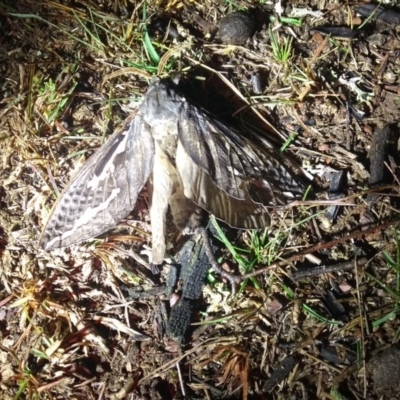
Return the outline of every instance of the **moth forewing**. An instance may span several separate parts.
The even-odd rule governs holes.
[[[67,246],[87,240],[100,234],[114,226],[131,212],[136,202],[138,194],[146,182],[153,167],[154,143],[150,132],[142,127],[143,123],[141,115],[137,113],[121,132],[115,134],[99,149],[90,158],[65,189],[53,207],[40,239],[39,246],[47,250]]]

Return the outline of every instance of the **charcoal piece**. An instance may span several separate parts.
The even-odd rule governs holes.
[[[186,298],[191,299],[197,299],[200,297],[201,293],[207,273],[210,268],[210,264],[203,245],[203,241],[198,241],[193,249],[192,257],[188,261],[186,268],[182,271],[184,280],[182,292]]]
[[[190,299],[182,298],[172,309],[169,317],[168,322],[167,330],[170,337],[180,343],[185,343],[185,336],[192,319],[192,316],[195,308],[194,305],[194,301]]]
[[[349,105],[348,108],[349,111],[351,115],[359,121],[360,121],[364,120],[367,116],[368,114],[365,112],[361,110],[359,110],[354,107]]]
[[[394,144],[392,139],[393,133],[391,127],[388,125],[382,129],[378,131],[374,134],[371,146],[370,153],[370,177],[369,182],[370,186],[373,186],[381,184],[384,182],[385,169],[385,162],[387,155],[388,151],[388,147],[390,144]]]
[[[251,80],[253,91],[256,94],[261,94],[263,93],[264,83],[263,75],[259,72],[257,72],[252,75]]]
[[[346,315],[346,311],[342,304],[339,302],[337,302],[337,297],[335,293],[331,290],[328,290],[323,300],[326,307],[333,318],[340,321],[345,322],[348,320],[348,316]]]
[[[353,30],[347,27],[337,26],[318,26],[311,29],[312,32],[317,32],[323,35],[330,35],[335,38],[350,40],[355,39],[357,35],[357,33]]]
[[[341,170],[342,171],[336,171],[332,172],[331,176],[330,187],[330,194],[338,194],[342,193],[345,177],[346,176],[345,171]]]
[[[338,199],[344,197],[344,193],[342,192],[346,175],[345,171],[335,171],[330,174],[330,184],[329,199],[333,200]],[[339,210],[339,206],[333,205],[328,207],[326,214],[327,218],[331,221],[334,221],[336,218]]]
[[[320,357],[321,357],[330,363],[334,365],[337,365],[341,363],[341,361],[337,354],[336,348],[332,346],[328,346],[326,347],[322,347],[320,351]]]
[[[285,379],[296,365],[297,361],[296,356],[291,355],[283,359],[275,369],[271,376],[264,385],[262,389],[263,393],[270,392],[274,387]]]
[[[369,183],[371,187],[382,185],[388,181],[389,175],[385,163],[389,158],[390,155],[395,155],[397,152],[397,146],[398,134],[396,129],[389,124],[382,129],[376,132],[373,137],[370,150],[370,176]],[[370,192],[367,197],[367,202],[374,202],[379,199],[379,195]]]
[[[181,299],[177,305],[172,308],[171,314],[168,323],[168,329],[169,335],[183,345],[188,333],[193,313],[200,297],[207,273],[211,267],[205,250],[201,232],[191,236],[184,244],[174,258],[174,266],[176,271],[178,271],[178,275],[175,280],[182,280]],[[217,252],[220,247],[219,243],[213,236],[216,232],[212,226],[207,228],[210,234],[212,251]],[[171,288],[166,291],[172,293]]]
[[[186,241],[182,247],[174,257],[174,262],[171,266],[167,281],[167,288],[166,292],[167,296],[171,295],[178,280],[182,280],[182,288],[181,293],[183,297],[190,299],[199,299],[205,280],[206,274],[210,267],[209,261],[204,249],[202,239],[200,234],[196,234],[186,240]]]
[[[220,20],[219,25],[219,37],[224,44],[243,45],[253,34],[255,29],[256,24],[255,20],[251,14],[243,12],[235,12],[225,16],[225,17]]]
[[[174,264],[172,265],[171,265],[167,276],[165,293],[168,298],[172,295],[177,284],[180,274],[180,266]]]
[[[174,257],[174,263],[171,267],[167,280],[167,288],[166,293],[169,298],[176,286],[178,280],[182,280],[181,300],[172,308],[167,324],[168,335],[179,343],[184,344],[188,333],[195,308],[195,301],[199,299],[202,289],[204,285],[207,272],[210,266],[204,258],[205,254],[200,234],[195,234],[188,238],[182,247]]]
[[[377,19],[386,23],[396,25],[400,24],[400,9],[387,9],[374,3],[368,3],[360,6],[357,11],[361,16],[368,17],[372,16],[373,19]]]

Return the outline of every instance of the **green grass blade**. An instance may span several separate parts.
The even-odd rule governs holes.
[[[147,15],[146,1],[144,1],[143,6],[143,21],[142,28],[143,40],[147,54],[148,54],[153,62],[157,65],[159,64],[160,60],[160,58],[153,45],[149,36],[146,23]]]

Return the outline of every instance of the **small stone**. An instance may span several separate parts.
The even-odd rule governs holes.
[[[387,41],[388,35],[387,35],[380,33],[375,33],[375,34],[368,36],[366,39],[369,44],[378,47],[383,46],[386,41]]]
[[[219,21],[219,36],[221,40],[224,44],[240,45],[245,43],[253,34],[255,29],[255,21],[252,15],[244,12],[236,12],[227,15]]]

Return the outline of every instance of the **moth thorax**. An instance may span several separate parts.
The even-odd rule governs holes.
[[[161,142],[162,141],[166,138],[173,137],[176,143],[176,139],[178,135],[177,125],[176,121],[167,121],[160,123],[160,121],[155,122],[157,123],[152,123],[151,126],[151,132],[154,139]]]
[[[175,159],[177,146],[177,141],[178,137],[175,135],[164,135],[163,137],[157,138],[155,137],[160,149],[171,159]]]

